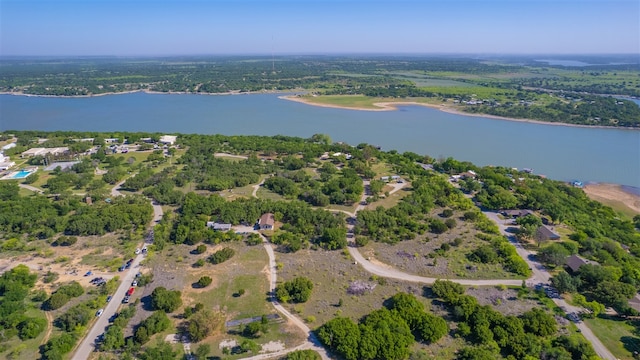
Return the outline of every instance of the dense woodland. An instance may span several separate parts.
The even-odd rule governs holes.
[[[584,59],[602,64],[578,67],[549,66],[532,58],[511,57],[484,59],[457,57],[382,56],[372,57],[324,56],[293,56],[276,58],[260,57],[187,57],[140,59],[5,59],[0,61],[0,91],[40,95],[77,96],[136,91],[207,93],[282,91],[310,91],[322,94],[366,95],[371,97],[414,98],[429,98],[458,103],[461,110],[468,112],[555,122],[591,125],[633,127],[640,126],[640,109],[633,102],[608,96],[640,97],[640,80],[637,59],[622,57],[618,59]],[[606,65],[610,62],[622,65]]]
[[[363,180],[371,180],[371,198],[382,195],[373,164],[384,164],[411,184],[408,193],[395,206],[371,208],[358,212],[354,229],[358,246],[372,240],[392,245],[428,233],[441,234],[457,224],[446,217],[455,211],[478,232],[474,235],[485,242],[481,246],[465,255],[470,262],[501,264],[505,270],[527,278],[531,270],[493,224],[478,209],[528,209],[534,214],[519,219],[518,239],[538,248],[538,258],[549,268],[558,268],[552,282],[561,293],[571,293],[574,301],[591,310],[590,316],[598,316],[608,306],[619,312],[619,322],[637,314],[627,302],[640,288],[640,216],[632,220],[587,197],[582,190],[560,182],[502,167],[480,167],[450,158],[439,160],[413,153],[384,152],[364,143],[356,146],[333,143],[327,136],[318,134],[307,138],[288,137],[179,135],[177,148],[165,153],[146,149],[137,158],[103,151],[85,156],[70,169],[48,172],[46,181],[23,180],[42,187],[44,194],[23,195],[16,181],[0,181],[0,249],[11,254],[27,254],[45,246],[74,246],[78,236],[116,233],[124,243],[144,232],[153,212],[148,197],[172,209],[154,228],[154,249],[158,251],[184,245],[216,244],[246,240],[248,245],[260,244],[260,238],[212,230],[205,225],[209,221],[251,226],[266,211],[274,214],[278,230],[265,234],[283,252],[294,252],[309,246],[318,251],[333,251],[347,247],[347,216],[324,207],[330,204],[355,205],[364,191]],[[555,320],[545,311],[532,310],[519,316],[505,316],[487,306],[481,306],[454,283],[438,282],[426,295],[442,303],[448,314],[443,321],[407,294],[398,294],[362,319],[349,319],[347,313],[318,327],[317,336],[330,350],[346,359],[389,359],[408,358],[413,342],[435,343],[448,332],[465,340],[465,346],[458,354],[458,359],[534,359],[589,359],[594,351],[578,334],[558,336]],[[4,329],[0,343],[15,337],[33,338],[42,332],[42,321],[16,310],[24,304],[47,311],[63,309],[55,324],[64,333],[49,340],[41,352],[45,360],[69,352],[79,338],[76,330],[86,325],[109,289],[88,294],[75,283],[65,284],[49,295],[33,288],[38,276],[19,266],[0,277],[0,315],[0,324]],[[132,338],[125,339],[122,331],[131,315],[125,308],[121,321],[105,333],[104,352],[124,347],[143,358],[168,349],[147,344],[152,335],[167,328],[166,313],[182,307],[181,293],[158,287],[151,299],[155,315],[139,324]],[[45,136],[51,144],[77,144],[73,139],[93,137],[97,146],[107,137],[137,139],[158,134],[112,134],[16,131],[22,149],[38,146],[36,138]],[[282,302],[306,302],[316,285],[303,278],[281,284],[277,294]],[[189,309],[189,330],[194,338],[205,338],[212,330],[206,325],[213,315],[197,306]],[[264,178],[264,188],[283,197],[279,201],[249,197],[225,198],[229,191],[257,184]],[[560,241],[535,243],[532,230],[544,222],[568,229]],[[574,253],[599,263],[573,272],[564,268],[565,258]],[[207,258],[214,265],[234,257],[234,250],[226,246]],[[478,177],[461,179],[455,188],[448,176],[473,170]],[[110,198],[110,188],[122,179],[125,196]],[[213,157],[219,151],[247,158]],[[99,177],[93,173],[97,166],[107,171]],[[424,170],[420,164],[432,164],[434,171]],[[85,194],[93,196],[93,204],[85,203]],[[330,154],[326,160],[318,160],[324,153]],[[434,209],[445,216],[432,216]],[[203,277],[201,287],[210,285]],[[246,350],[256,345],[247,341]]]

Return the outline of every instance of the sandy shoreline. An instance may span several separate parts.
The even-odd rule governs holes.
[[[315,103],[304,98],[288,95],[290,96],[281,96],[278,98],[302,103],[313,106],[361,111],[392,111],[397,110],[397,106],[406,105],[414,105],[427,107],[439,110],[445,112],[458,115],[476,117],[480,117],[506,121],[524,122],[529,123],[545,125],[590,128],[607,129],[640,130],[640,128],[616,127],[609,126],[589,125],[573,124],[552,122],[548,122],[539,120],[529,119],[510,118],[487,114],[469,113],[458,110],[453,108],[449,105],[444,104],[438,105],[407,101],[395,101],[372,103],[380,109],[357,107],[352,107],[329,104]]]
[[[640,196],[626,191],[624,189],[621,185],[603,183],[605,184],[591,184],[585,185],[583,189],[585,192],[591,199],[602,202],[613,202],[621,204],[636,214],[640,214]]]

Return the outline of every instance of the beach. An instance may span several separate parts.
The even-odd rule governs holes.
[[[635,214],[640,214],[640,196],[624,190],[622,186],[615,184],[587,184],[583,189],[588,196],[592,199],[601,202],[606,205],[610,206],[616,210],[622,211],[630,215]]]

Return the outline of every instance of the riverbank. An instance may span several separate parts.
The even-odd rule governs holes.
[[[614,210],[622,212],[630,216],[640,214],[640,195],[631,191],[633,190],[617,184],[587,184],[583,189],[588,196],[592,199],[600,202],[608,206],[611,206]]]
[[[307,98],[295,95],[279,96],[280,100],[281,99],[297,102],[319,107],[333,108],[349,110],[366,111],[393,111],[398,110],[398,106],[409,105],[414,105],[427,107],[453,114],[465,116],[486,118],[498,120],[531,123],[535,124],[559,126],[587,128],[612,129],[632,130],[640,130],[640,128],[619,127],[595,125],[588,125],[550,122],[538,120],[521,118],[510,118],[487,114],[471,113],[466,112],[456,109],[454,105],[446,104],[434,104],[411,101],[389,101],[372,103],[371,105],[379,108],[370,108],[359,106],[350,106],[335,104],[319,103]]]

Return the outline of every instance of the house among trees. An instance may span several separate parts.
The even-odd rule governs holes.
[[[274,229],[275,221],[274,215],[271,213],[266,213],[262,215],[258,221],[258,226],[260,230],[270,230]]]
[[[548,227],[544,225],[541,225],[536,231],[535,236],[536,240],[540,242],[540,241],[549,240],[558,240],[560,239],[560,235],[555,232]]]
[[[223,223],[211,222],[207,222],[206,225],[208,227],[214,229],[212,230],[221,231],[227,231],[231,230],[232,225],[231,224]]]
[[[598,262],[592,261],[584,258],[578,255],[570,255],[566,260],[566,266],[570,268],[572,272],[576,272],[579,270],[581,266],[586,265],[600,265]]]

